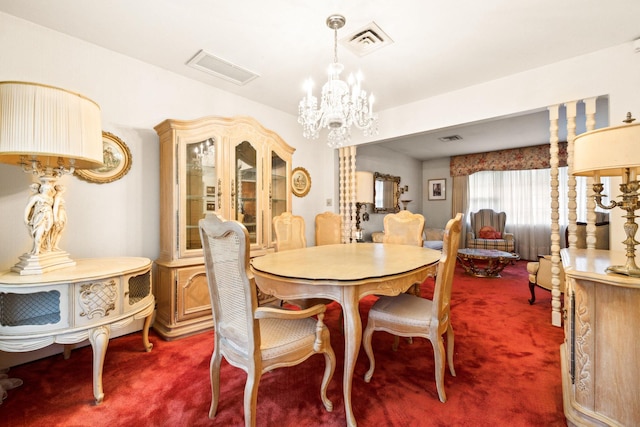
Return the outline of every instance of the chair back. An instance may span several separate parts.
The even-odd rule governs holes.
[[[383,243],[387,243],[422,246],[423,242],[424,219],[423,215],[409,212],[411,211],[403,210],[395,214],[389,214],[384,217],[383,222],[384,226]]]
[[[297,249],[306,247],[305,228],[304,217],[293,215],[289,212],[284,212],[281,215],[274,217],[272,221],[275,234],[275,251],[277,252],[286,250]]]
[[[220,342],[223,347],[232,347],[237,352],[245,353],[246,357],[251,358],[255,351],[259,351],[260,334],[258,322],[253,315],[258,305],[256,287],[255,283],[249,279],[249,234],[244,225],[235,221],[225,221],[216,215],[209,215],[199,221],[200,236],[202,242],[207,279],[212,308],[217,346]]]
[[[315,216],[315,242],[316,246],[332,244],[338,244],[342,243],[342,219],[339,214],[326,211]]]
[[[451,294],[457,254],[459,248],[463,214],[459,212],[455,218],[449,220],[446,226],[443,239],[443,244],[442,255],[439,262],[433,296],[433,304],[432,323],[437,320],[438,324],[438,329],[437,334],[441,335],[446,330],[449,320]]]
[[[474,233],[476,238],[478,238],[480,230],[485,226],[489,226],[501,233],[505,233],[506,216],[506,212],[496,212],[491,209],[482,209],[477,212],[470,214],[470,223],[471,229]]]

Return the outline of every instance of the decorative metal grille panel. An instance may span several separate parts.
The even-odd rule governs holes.
[[[40,292],[29,294],[5,293],[0,293],[0,325],[5,326],[37,325],[54,324],[60,321],[60,291],[50,291],[48,292]]]
[[[131,277],[129,280],[129,304],[133,305],[140,301],[150,294],[151,291],[150,286],[151,285],[150,278],[150,272],[146,272],[145,274],[137,276]]]

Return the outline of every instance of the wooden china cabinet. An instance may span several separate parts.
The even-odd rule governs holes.
[[[213,327],[210,303],[198,226],[198,221],[208,214],[219,214],[222,218],[241,221],[249,231],[251,256],[260,256],[274,249],[274,238],[271,224],[273,217],[291,209],[291,191],[290,187],[291,161],[294,149],[274,132],[267,129],[250,117],[206,117],[195,120],[166,120],[155,127],[160,143],[160,256],[156,261],[155,292],[157,307],[154,329],[165,339],[173,339]]]

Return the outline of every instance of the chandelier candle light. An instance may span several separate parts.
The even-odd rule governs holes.
[[[75,169],[94,169],[103,165],[103,149],[100,107],[93,101],[81,95],[55,87],[33,83],[6,81],[0,83],[0,162],[21,166],[24,171],[32,176],[31,193],[24,211],[24,221],[33,243],[29,251],[20,257],[20,262],[10,269],[22,275],[40,274],[53,270],[74,266],[76,261],[71,260],[68,253],[60,249],[58,245],[67,221],[67,217],[63,197],[64,187],[57,182],[61,176],[73,173]]]
[[[322,128],[329,128],[328,145],[333,148],[340,147],[350,140],[350,130],[353,125],[362,130],[365,136],[377,135],[377,115],[373,113],[373,106],[374,98],[371,94],[367,99],[367,92],[361,88],[362,75],[358,73],[355,77],[351,74],[346,82],[340,79],[340,75],[345,66],[338,62],[337,47],[337,31],[345,25],[346,19],[340,15],[332,15],[327,18],[326,23],[328,27],[334,30],[334,62],[329,66],[328,75],[328,81],[322,86],[321,104],[318,110],[317,98],[312,94],[313,81],[309,79],[305,82],[306,96],[300,101],[298,122],[303,125],[303,137],[311,139],[317,139]]]
[[[619,207],[626,212],[624,228],[626,238],[623,242],[626,246],[626,265],[608,266],[607,271],[640,278],[640,271],[635,260],[635,246],[639,243],[635,238],[638,226],[635,220],[635,211],[640,208],[638,172],[640,171],[640,124],[631,124],[632,120],[630,112],[624,122],[630,124],[600,129],[579,135],[575,140],[573,174],[581,176],[592,176],[594,180],[593,188],[595,201],[599,207],[607,210]],[[620,185],[621,201],[612,201],[607,205],[602,204],[603,193],[603,185],[600,181],[600,176],[617,176],[623,178]]]

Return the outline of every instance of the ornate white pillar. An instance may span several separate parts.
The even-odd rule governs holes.
[[[573,169],[574,149],[574,142],[576,135],[576,109],[577,101],[573,101],[565,104],[566,108],[567,128],[567,153],[568,175],[568,201],[567,205],[568,211],[568,225],[569,235],[568,239],[570,247],[575,247],[577,242],[576,232],[577,228],[576,224],[577,218],[577,204],[576,179],[572,173]]]
[[[356,243],[355,238],[355,232],[356,228],[355,221],[356,181],[356,146],[339,147],[339,167],[340,171],[339,178],[339,197],[340,213],[343,222],[342,243]]]
[[[560,251],[561,247],[560,242],[559,211],[559,143],[558,131],[559,105],[548,106],[550,125],[550,181],[551,187],[550,191],[551,199],[551,258],[552,288],[551,292],[552,298],[552,312],[551,321],[554,326],[562,326],[562,322],[560,282]]]
[[[596,205],[594,197],[591,197],[594,180],[592,176],[587,177],[587,215],[586,240],[587,248],[591,249],[595,249],[596,245],[596,213],[595,211]],[[586,127],[587,132],[595,129],[596,96],[584,100],[585,105]]]

